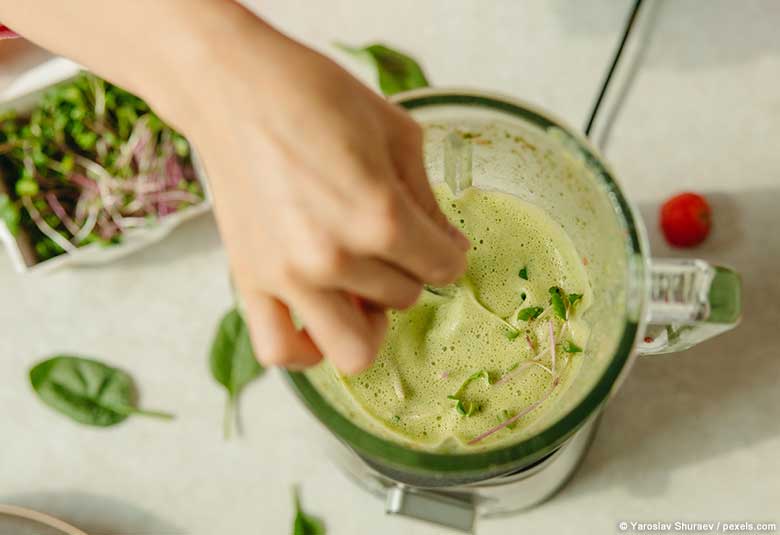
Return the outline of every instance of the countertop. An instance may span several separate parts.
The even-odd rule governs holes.
[[[606,153],[624,186],[645,216],[654,252],[659,256],[696,256],[734,266],[744,277],[744,319],[736,330],[679,355],[639,359],[619,394],[609,403],[593,447],[573,479],[552,501],[512,517],[480,521],[480,535],[519,533],[616,533],[619,520],[780,521],[780,278],[776,277],[780,260],[780,37],[780,3],[767,1],[693,0],[648,2],[627,64],[608,100],[608,111],[620,108],[609,131]],[[105,268],[64,270],[45,276],[17,276],[8,258],[0,254],[0,502],[37,508],[62,517],[95,535],[276,534],[291,533],[291,484],[300,482],[307,510],[326,519],[331,534],[447,534],[447,530],[384,515],[382,503],[354,486],[325,457],[318,442],[306,440],[314,424],[275,372],[248,387],[242,400],[244,437],[225,443],[220,430],[225,397],[207,372],[207,351],[218,320],[231,303],[224,255],[213,220],[206,215],[179,228],[165,241]],[[333,40],[355,43],[383,40],[410,52],[421,61],[435,85],[470,85],[518,96],[547,108],[574,125],[583,125],[631,3],[625,1],[428,0],[423,2],[256,0],[272,22],[331,55]],[[130,370],[140,386],[142,406],[176,412],[171,424],[137,417],[109,431],[79,427],[36,401],[25,377],[30,366],[42,357],[61,351],[96,356]],[[656,214],[660,200],[685,188],[708,194],[714,208],[714,233],[704,246],[687,253],[669,250],[658,236]],[[8,84],[12,72],[0,73],[0,84]]]

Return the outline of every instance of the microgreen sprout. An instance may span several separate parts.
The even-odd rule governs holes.
[[[189,148],[185,139],[164,124],[141,99],[92,75],[83,74],[72,81],[58,86],[47,92],[33,111],[24,117],[11,113],[0,114],[0,168],[10,193],[4,202],[3,218],[13,233],[22,229],[30,235],[39,260],[44,260],[94,242],[106,244],[117,243],[125,232],[204,201],[204,193],[189,159]],[[14,225],[14,213],[20,215]]]

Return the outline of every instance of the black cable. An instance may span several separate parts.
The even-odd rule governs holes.
[[[622,38],[616,51],[609,69],[602,84],[600,92],[591,112],[588,122],[584,129],[585,135],[589,137],[594,123],[601,105],[615,70],[618,64],[628,38],[632,30],[638,12],[643,0],[636,0],[627,20]]]

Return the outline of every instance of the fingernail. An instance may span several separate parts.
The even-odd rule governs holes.
[[[466,236],[460,232],[457,228],[452,225],[449,225],[448,234],[453,238],[460,249],[464,251],[468,251],[470,247],[470,243]]]

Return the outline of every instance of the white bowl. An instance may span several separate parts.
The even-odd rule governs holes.
[[[123,232],[121,242],[115,245],[107,246],[97,243],[87,245],[44,261],[33,261],[30,244],[25,244],[21,231],[18,236],[14,236],[4,223],[0,220],[0,240],[5,246],[18,272],[45,272],[65,266],[82,265],[97,265],[111,262],[161,240],[176,227],[188,220],[211,210],[211,196],[203,167],[195,152],[191,149],[193,167],[204,192],[204,200],[200,203],[168,215],[143,227],[130,229]],[[11,109],[24,113],[34,107],[43,93],[55,85],[73,79],[78,72],[78,65],[66,70],[59,63],[53,62],[54,66],[49,68],[50,75],[44,83],[26,83],[0,94],[0,112]]]
[[[60,520],[46,514],[16,506],[0,505],[0,535],[88,535],[84,532]]]

